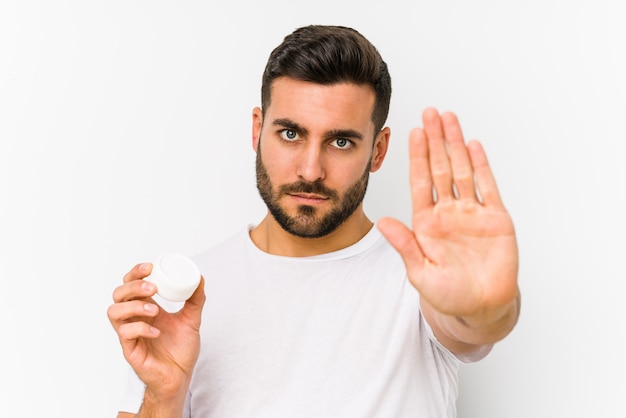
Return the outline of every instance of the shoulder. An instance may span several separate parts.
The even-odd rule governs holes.
[[[247,235],[248,229],[246,226],[218,244],[213,246],[194,255],[191,258],[198,266],[202,271],[206,267],[211,266],[215,266],[216,263],[228,263],[241,258],[242,251],[244,251],[249,240]]]
[[[361,252],[361,256],[366,260],[367,264],[378,265],[379,263],[382,267],[391,268],[398,268],[404,272],[404,263],[399,253],[395,249],[379,231],[377,228],[373,228],[364,239],[366,244]]]

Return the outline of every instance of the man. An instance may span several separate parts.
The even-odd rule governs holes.
[[[374,228],[362,206],[369,174],[380,169],[389,145],[390,129],[385,126],[391,92],[390,75],[378,51],[361,35],[352,29],[333,26],[307,26],[292,32],[270,55],[262,80],[262,107],[252,110],[252,144],[257,156],[257,186],[269,212],[257,226],[251,226],[215,248],[193,257],[204,276],[198,289],[185,304],[169,313],[155,303],[156,286],[143,280],[152,270],[149,264],[136,265],[124,278],[124,284],[115,290],[108,316],[120,339],[124,356],[142,383],[130,392],[137,403],[119,413],[119,417],[256,417],[455,417],[459,364],[479,360],[515,327],[520,307],[517,279],[518,257],[513,223],[502,203],[482,146],[476,140],[465,144],[456,115],[425,109],[422,126],[410,134],[410,175],[413,211],[411,230],[395,219],[385,218]]]

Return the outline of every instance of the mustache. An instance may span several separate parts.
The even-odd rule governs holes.
[[[338,199],[338,195],[337,192],[325,186],[321,181],[309,182],[301,181],[289,184],[281,185],[278,191],[280,196],[287,194],[300,193],[305,193],[316,194],[321,195],[334,200]]]

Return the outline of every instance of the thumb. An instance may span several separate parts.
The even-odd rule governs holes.
[[[424,255],[412,231],[401,222],[392,218],[386,217],[379,220],[377,226],[381,233],[396,250],[402,258],[408,271],[417,266],[421,266],[424,261]]]
[[[193,318],[197,318],[199,321],[204,304],[206,300],[206,297],[204,289],[205,280],[202,275],[200,282],[198,286],[192,295],[185,303],[183,310],[186,314]]]

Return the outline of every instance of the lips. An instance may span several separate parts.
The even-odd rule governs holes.
[[[287,194],[297,201],[301,203],[314,204],[323,202],[329,199],[328,197],[321,195],[317,194],[305,193],[289,193]]]
[[[305,198],[310,199],[315,199],[324,200],[329,199],[325,196],[316,194],[306,193],[290,193],[290,195],[297,197]]]

